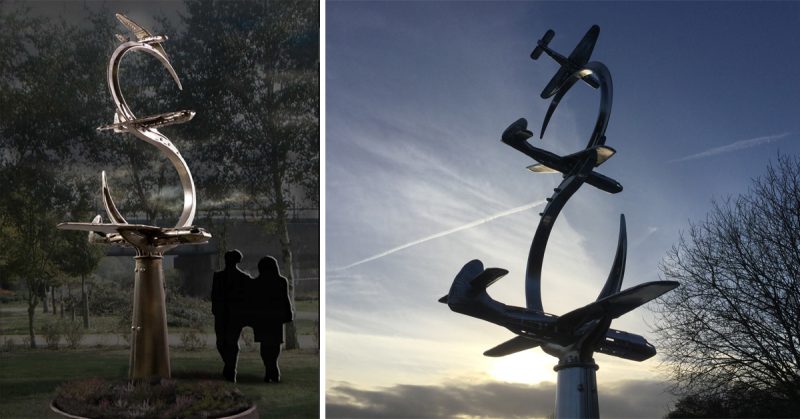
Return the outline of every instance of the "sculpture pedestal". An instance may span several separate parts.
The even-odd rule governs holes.
[[[148,379],[154,377],[171,378],[166,317],[165,296],[162,260],[162,255],[148,255],[144,256],[136,256],[135,279],[133,304],[129,380]]]
[[[560,362],[554,369],[558,372],[557,381],[556,409],[555,417],[559,419],[564,418],[598,418],[599,414],[596,378],[596,371],[599,367],[593,362]]]

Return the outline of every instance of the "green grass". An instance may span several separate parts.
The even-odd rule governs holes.
[[[87,350],[66,351],[32,350],[0,353],[0,417],[5,418],[57,418],[48,408],[57,386],[67,381],[95,376],[112,379],[127,377],[128,350]],[[280,360],[283,384],[263,384],[263,366],[257,352],[241,352],[239,364],[239,389],[257,404],[260,418],[281,417],[310,418],[319,416],[319,358],[316,354],[300,351],[289,351],[282,354]],[[218,379],[222,368],[222,364],[215,350],[192,352],[172,350],[171,357],[173,376],[178,379]]]

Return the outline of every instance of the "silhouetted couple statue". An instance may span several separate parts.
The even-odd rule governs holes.
[[[283,341],[283,324],[293,320],[293,309],[288,293],[288,280],[281,276],[276,259],[269,256],[262,258],[258,264],[259,275],[255,278],[239,269],[237,265],[242,261],[242,253],[237,250],[225,252],[225,269],[214,273],[211,292],[212,310],[215,320],[216,346],[224,363],[223,375],[226,380],[236,382],[239,347],[238,341],[243,327],[250,326],[254,332],[254,340],[260,343],[260,354],[266,369],[264,381],[277,383],[281,381],[278,359]]]

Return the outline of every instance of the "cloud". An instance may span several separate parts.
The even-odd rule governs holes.
[[[376,418],[399,417],[439,417],[546,417],[554,413],[556,386],[553,382],[530,385],[498,382],[470,383],[459,382],[448,385],[411,385],[403,384],[372,390],[358,389],[347,383],[340,382],[330,388],[327,393],[326,416],[331,418],[338,417],[369,417]],[[629,380],[612,383],[600,388],[599,401],[601,416],[622,418],[627,417],[662,417],[666,412],[673,398],[665,392],[667,384],[661,382],[645,380]]]
[[[668,161],[668,163],[672,163],[698,159],[726,153],[741,150],[776,141],[791,135],[791,132],[785,132],[780,134],[758,137],[750,139],[742,140],[726,145],[710,149],[705,151],[680,158]]]

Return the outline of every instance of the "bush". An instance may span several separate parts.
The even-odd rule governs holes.
[[[13,352],[16,348],[16,343],[13,338],[5,338],[2,346],[0,346],[0,351],[9,352]]]
[[[118,319],[117,328],[119,331],[120,336],[124,339],[127,344],[130,344],[131,336],[132,312],[132,307],[127,306]]]
[[[120,287],[106,283],[98,282],[92,285],[89,301],[89,310],[91,314],[96,316],[119,315],[121,307],[129,307],[132,303],[132,291],[128,288],[122,288],[122,293]],[[75,307],[79,307],[80,302],[77,299]]]
[[[204,349],[206,346],[205,342],[202,337],[202,331],[198,331],[197,329],[190,329],[181,333],[180,338],[183,349],[189,351],[193,351],[197,350]]]
[[[61,324],[61,328],[69,348],[74,349],[78,347],[84,336],[84,329],[81,323],[70,321],[62,321]]]
[[[61,326],[56,322],[49,322],[41,325],[41,333],[45,340],[46,346],[50,349],[57,349],[61,338]]]
[[[179,295],[173,293],[167,295],[166,309],[167,313],[167,321],[169,327],[185,327],[199,329],[203,329],[205,326],[213,323],[210,302],[195,298]]]

